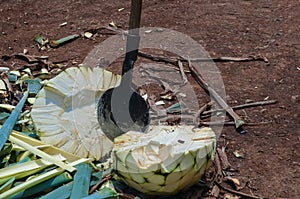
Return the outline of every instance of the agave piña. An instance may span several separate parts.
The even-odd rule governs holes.
[[[122,76],[112,74],[112,73],[101,68],[77,67],[69,68],[52,79],[50,79],[39,93],[31,111],[31,115],[40,137],[43,142],[56,146],[66,151],[82,157],[86,157],[94,159],[99,159],[111,151],[113,144],[103,133],[98,123],[96,111],[96,105],[102,93],[108,89],[119,85]]]
[[[142,192],[149,194],[174,194],[181,190],[190,186],[197,182],[212,163],[214,157],[216,145],[216,139],[215,134],[211,128],[193,128],[193,126],[151,126],[148,134],[142,134],[138,132],[129,132],[115,139],[115,145],[112,152],[113,166],[117,174],[121,180],[130,186]]]

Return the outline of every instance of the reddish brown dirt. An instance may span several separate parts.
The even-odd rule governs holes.
[[[262,62],[232,63],[217,63],[225,84],[228,103],[232,105],[243,104],[247,98],[258,102],[267,97],[278,100],[277,104],[269,106],[251,108],[236,112],[251,122],[262,122],[267,121],[271,123],[245,127],[248,133],[243,135],[236,133],[233,127],[224,127],[219,143],[220,147],[226,145],[230,163],[239,170],[235,175],[242,176],[250,182],[242,191],[269,198],[298,198],[300,194],[300,109],[300,57],[300,0],[290,0],[257,1],[249,0],[233,1],[225,0],[220,1],[182,0],[174,1],[168,0],[144,1],[142,20],[142,25],[146,27],[163,27],[177,30],[190,36],[204,46],[212,57],[221,56],[247,57],[251,55],[263,55],[270,61],[269,66]],[[130,1],[72,1],[68,0],[62,1],[42,1],[20,0],[16,1],[0,1],[0,56],[21,52],[26,48],[31,55],[48,55],[51,61],[57,61],[68,60],[67,67],[81,63],[85,57],[94,47],[105,39],[108,35],[98,35],[94,41],[86,39],[79,39],[66,45],[48,52],[39,52],[33,40],[35,34],[41,34],[50,39],[57,39],[61,37],[80,32],[98,26],[104,26],[113,21],[123,29],[127,29]],[[246,159],[238,159],[231,153],[237,149],[244,151],[246,155]],[[58,27],[62,22],[69,22],[65,27]],[[124,11],[117,11],[123,7]]]

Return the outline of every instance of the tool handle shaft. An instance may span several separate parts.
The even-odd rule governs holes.
[[[139,30],[141,18],[142,2],[142,0],[131,0],[131,8],[129,24],[129,34],[127,35],[126,48],[126,53],[122,68],[122,75],[133,69],[134,64],[137,59],[139,45],[140,41]]]
[[[131,0],[131,9],[129,25],[129,34],[132,35],[139,35],[139,33],[138,29],[140,26],[141,15],[142,5],[142,0]]]

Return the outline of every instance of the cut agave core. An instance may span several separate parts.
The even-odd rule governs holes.
[[[40,139],[44,142],[58,147],[66,151],[82,157],[86,157],[98,160],[110,152],[114,144],[105,136],[101,129],[97,119],[97,103],[102,93],[108,89],[119,85],[121,79],[121,75],[115,75],[101,68],[77,67],[73,67],[67,69],[52,79],[50,79],[39,93],[31,111],[31,115],[35,125],[39,133]]]
[[[142,134],[138,132],[129,132],[115,139],[115,145],[112,152],[113,166],[117,174],[121,180],[130,186],[142,192],[149,194],[173,194],[192,185],[199,180],[204,173],[210,166],[214,158],[216,147],[216,139],[215,134],[211,128],[195,128],[192,126],[150,126],[150,131],[146,134]]]

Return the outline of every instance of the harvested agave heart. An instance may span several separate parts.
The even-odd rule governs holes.
[[[112,74],[112,73],[101,68],[79,67],[71,67],[62,72],[58,75],[47,82],[38,94],[32,109],[31,114],[34,123],[38,131],[38,135],[43,142],[53,145],[81,157],[86,157],[98,160],[110,152],[113,146],[113,142],[108,139],[101,129],[97,119],[96,105],[103,92],[110,88],[120,85],[121,76]]]
[[[211,128],[193,128],[193,126],[150,126],[149,132],[146,134],[131,131],[115,139],[115,145],[112,152],[113,166],[120,180],[124,182],[128,185],[144,193],[151,194],[167,195],[174,194],[183,189],[187,188],[197,182],[210,166],[214,157],[216,146],[216,139],[215,134]]]

